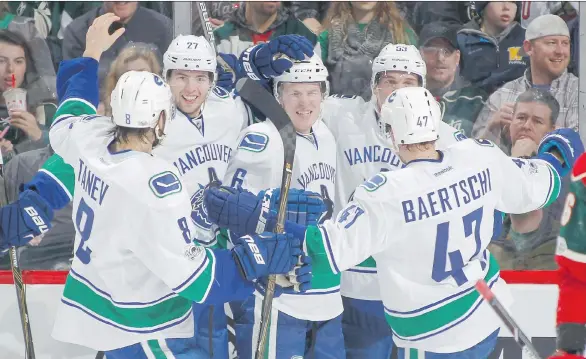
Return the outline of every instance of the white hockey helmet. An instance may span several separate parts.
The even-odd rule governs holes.
[[[323,98],[329,96],[328,69],[324,66],[320,57],[316,54],[310,58],[300,61],[294,61],[292,67],[287,70],[281,75],[273,78],[273,92],[276,98],[280,101],[278,93],[278,88],[279,84],[285,82],[292,83],[323,82]]]
[[[373,62],[371,84],[372,90],[375,90],[379,74],[386,71],[399,71],[416,74],[420,79],[421,87],[426,87],[426,65],[419,51],[414,45],[396,44],[389,44],[383,48]]]
[[[398,145],[403,144],[414,144],[437,140],[439,136],[438,132],[441,119],[441,111],[439,105],[433,96],[427,89],[420,87],[409,87],[396,90],[388,96],[381,108],[381,115],[379,121],[379,125],[383,138],[390,139],[395,150],[398,150]]]
[[[110,104],[112,109],[112,115],[114,123],[118,126],[129,128],[156,128],[161,111],[165,113],[167,123],[172,120],[174,113],[174,107],[170,88],[160,76],[146,71],[128,71],[121,76],[112,92]],[[158,131],[155,132],[159,138]]]
[[[185,35],[179,35],[172,41],[164,55],[163,60],[163,75],[167,81],[170,70],[193,70],[204,71],[213,73],[213,84],[215,84],[217,78],[216,69],[217,62],[214,48],[210,44],[203,36]]]

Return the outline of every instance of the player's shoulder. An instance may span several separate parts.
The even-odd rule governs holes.
[[[215,86],[211,91],[210,95],[208,98],[208,100],[224,103],[234,102],[234,99],[231,93],[223,88],[218,86]]]
[[[278,143],[275,138],[279,136],[278,132],[273,124],[265,120],[264,122],[256,123],[247,127],[242,131],[238,141],[237,150],[256,155],[264,154]]]
[[[174,167],[165,161],[155,156],[144,154],[138,154],[127,160],[125,166],[125,171],[133,175],[123,177],[117,177],[114,181],[126,192],[130,194],[138,203],[149,206],[159,206],[165,204],[169,206],[186,199],[180,193],[186,193],[183,185]]]
[[[438,148],[446,148],[454,144],[462,141],[468,138],[463,132],[448,124],[446,122],[440,121],[438,132],[439,136],[438,144]]]
[[[381,202],[389,201],[390,198],[395,196],[395,195],[403,192],[405,188],[410,188],[416,179],[413,178],[415,170],[407,167],[397,171],[383,171],[375,174],[358,186],[354,198],[372,201]]]

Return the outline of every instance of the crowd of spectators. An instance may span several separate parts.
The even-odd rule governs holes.
[[[238,56],[248,47],[284,34],[299,34],[311,40],[330,73],[330,94],[361,96],[366,102],[371,100],[371,62],[388,43],[403,43],[417,46],[427,67],[426,86],[441,104],[444,121],[470,137],[490,139],[510,156],[529,157],[535,154],[539,141],[547,132],[562,126],[579,130],[578,109],[578,10],[575,2],[409,2],[405,1],[371,2],[261,2],[211,1],[206,3],[215,31],[217,51]],[[14,87],[27,91],[25,108],[11,109],[0,95],[0,147],[6,165],[4,183],[8,202],[17,198],[20,184],[29,180],[52,153],[47,134],[57,105],[55,78],[60,60],[82,56],[86,31],[96,17],[106,12],[114,12],[127,31],[102,57],[100,64],[101,100],[98,113],[110,115],[109,94],[120,76],[128,70],[146,70],[160,74],[162,56],[173,38],[173,14],[171,2],[154,1],[150,2],[0,2],[0,92]],[[490,248],[503,269],[555,269],[553,253],[569,179],[565,178],[559,199],[548,208],[520,215],[504,215],[501,235],[494,239]],[[21,266],[25,269],[59,270],[68,268],[73,248],[74,231],[70,205],[56,213],[53,226],[39,246],[20,248]],[[192,33],[199,36],[203,33],[196,6],[192,6]],[[5,257],[0,263],[0,270],[10,267]]]

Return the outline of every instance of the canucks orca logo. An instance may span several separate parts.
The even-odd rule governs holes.
[[[455,136],[456,141],[459,141],[457,142],[464,140],[468,138],[462,131],[458,131],[454,133],[454,138]]]
[[[387,179],[384,174],[380,173],[379,173],[374,176],[362,184],[360,186],[366,189],[367,191],[372,192],[376,190],[381,187],[384,183],[386,183]]]
[[[182,188],[182,184],[175,174],[169,171],[165,171],[154,176],[149,180],[149,186],[152,191],[157,197],[162,198],[172,194],[181,192]]]
[[[262,152],[267,146],[269,139],[267,135],[263,133],[255,132],[248,132],[244,137],[239,144],[238,149],[241,149],[253,152]]]
[[[215,86],[212,91],[217,97],[222,98],[228,98],[229,94],[229,92],[223,88],[221,87]]]
[[[205,230],[211,230],[212,224],[208,219],[207,211],[205,207],[203,202],[204,196],[204,187],[199,183],[199,188],[191,198],[192,212],[191,217],[195,225]]]

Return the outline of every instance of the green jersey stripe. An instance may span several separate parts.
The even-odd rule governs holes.
[[[61,117],[68,116],[74,116],[93,115],[97,113],[96,108],[89,102],[83,99],[77,98],[70,98],[61,103],[54,116],[53,124]]]
[[[158,341],[159,340],[148,340],[147,343],[148,346],[154,356],[155,359],[169,359],[163,351]]]
[[[178,289],[177,293],[182,296],[190,299],[199,303],[205,301],[215,278],[215,269],[216,259],[212,250],[205,248],[207,258],[205,266],[198,274],[191,278],[190,283],[183,286],[182,289]]]
[[[109,298],[97,292],[92,288],[70,274],[67,278],[63,294],[63,298],[73,303],[80,305],[90,312],[111,322],[130,328],[142,328],[140,329],[152,328],[164,325],[185,315],[192,308],[192,303],[185,298],[175,295],[151,305],[133,306],[135,307],[121,306],[115,303]]]
[[[341,273],[337,273],[333,262],[333,258],[331,258],[325,244],[326,236],[322,233],[322,229],[314,226],[309,226],[306,232],[306,243],[308,255],[312,257],[313,261],[313,275],[311,281],[311,288],[314,290],[324,290],[339,287],[341,279]],[[322,260],[316,260],[316,256],[322,258]]]
[[[561,187],[561,181],[559,175],[556,170],[551,167],[551,165],[547,164],[547,167],[550,173],[552,183],[551,188],[545,203],[542,207],[543,208],[548,206],[554,202],[558,197],[560,193]]]
[[[478,304],[482,299],[477,291],[473,287],[471,291],[464,291],[462,295],[442,305],[424,313],[419,312],[407,315],[404,314],[390,313],[385,309],[385,316],[388,323],[396,334],[400,337],[412,340],[424,335],[429,336],[434,332],[438,332],[465,316],[476,308]],[[499,273],[499,267],[495,259],[490,254],[489,267],[484,279],[488,282],[498,279]]]

